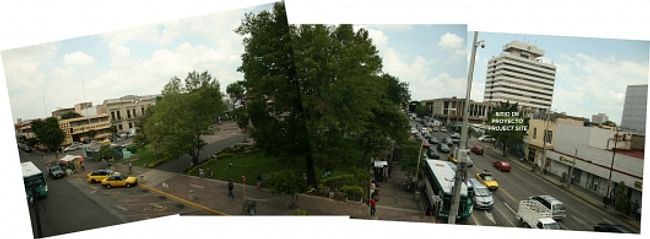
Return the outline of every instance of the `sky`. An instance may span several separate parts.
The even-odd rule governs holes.
[[[72,107],[77,103],[89,101],[96,105],[102,104],[104,100],[129,95],[143,95],[160,94],[164,85],[174,76],[184,79],[188,72],[195,70],[200,72],[207,71],[218,79],[222,92],[230,83],[243,79],[243,75],[236,70],[241,64],[240,57],[244,50],[241,36],[234,32],[246,12],[258,12],[272,8],[272,3],[254,7],[183,19],[55,42],[3,51],[2,55],[13,116],[14,121],[20,118],[24,120],[51,116],[51,112],[57,109]]]
[[[557,112],[565,112],[569,115],[585,117],[591,120],[592,115],[600,113],[606,113],[611,121],[620,124],[625,96],[625,92],[628,85],[648,84],[648,67],[649,41],[570,37],[480,32],[478,38],[485,41],[485,48],[478,48],[472,88],[471,99],[479,101],[483,99],[488,59],[501,54],[504,45],[514,40],[522,41],[533,44],[545,51],[544,60],[557,66],[554,91],[551,109]],[[466,44],[469,49],[473,39],[469,39]]]
[[[382,57],[383,71],[397,77],[403,82],[408,82],[412,100],[420,100],[465,95],[466,84],[467,54],[466,47],[467,25],[425,25],[420,25],[355,25],[355,29],[362,28],[366,29]]]

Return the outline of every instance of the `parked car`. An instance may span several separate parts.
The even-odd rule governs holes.
[[[511,169],[511,165],[508,163],[504,161],[500,160],[496,160],[493,162],[493,166],[499,170],[503,172],[509,172]]]
[[[566,209],[563,203],[557,199],[549,195],[537,195],[529,197],[530,200],[534,200],[539,202],[551,210],[552,214],[552,218],[555,220],[560,220],[564,218],[566,218]]]
[[[114,173],[112,170],[108,169],[97,169],[99,170],[95,170],[87,175],[87,181],[91,183],[96,183],[101,182],[109,176],[113,174]]]
[[[470,151],[475,154],[480,155],[484,154],[482,153],[484,152],[482,147],[478,146],[473,146]]]
[[[19,146],[19,148],[26,152],[30,152],[34,151],[32,149],[32,147],[30,147],[30,146],[26,144],[20,143]]]
[[[492,175],[492,173],[488,170],[482,170],[482,171],[476,174],[476,177],[480,182],[491,190],[494,190],[498,189],[499,186],[497,181],[496,180]]]
[[[441,127],[440,132],[446,133],[447,131],[448,130],[444,127]]]
[[[56,179],[64,177],[66,174],[64,170],[58,165],[56,165],[54,166],[48,167],[48,173],[50,177]]]
[[[128,188],[137,184],[138,182],[137,177],[133,176],[125,176],[118,173],[116,173],[102,180],[101,185],[107,188],[116,187],[126,187]]]
[[[496,140],[496,139],[488,135],[485,135],[481,136],[477,139],[481,142],[495,142]]]
[[[450,146],[454,144],[454,143],[452,139],[453,138],[448,137],[447,136],[444,140],[445,143]]]
[[[632,231],[625,227],[621,225],[615,224],[602,223],[598,223],[598,224],[594,226],[594,231],[601,232],[606,232],[625,233],[633,233]]]

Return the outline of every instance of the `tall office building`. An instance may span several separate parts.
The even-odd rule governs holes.
[[[544,50],[530,44],[518,41],[512,41],[504,46],[501,54],[489,60],[486,79],[484,98],[484,102],[503,102],[508,101],[512,103],[517,102],[522,111],[530,113],[540,111],[550,111],[553,95],[556,70],[556,66],[542,61],[544,54]]]
[[[636,130],[640,132],[645,133],[645,129],[647,106],[647,99],[648,85],[646,84],[644,85],[631,85],[627,86],[624,104],[623,109],[623,113],[621,123],[621,127]]]
[[[592,119],[591,121],[592,123],[601,124],[609,120],[608,115],[604,113],[597,113],[599,114],[592,115]]]

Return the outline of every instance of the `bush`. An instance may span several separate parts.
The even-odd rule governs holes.
[[[359,200],[361,199],[364,192],[363,188],[357,185],[345,185],[341,187],[340,190],[345,193],[347,198],[355,200]]]
[[[305,215],[309,215],[309,214],[306,210],[298,208],[298,209],[295,210],[295,215],[299,215],[301,216]]]
[[[331,176],[321,180],[321,184],[322,184],[328,187],[332,190],[340,190],[341,187],[345,185],[352,185],[356,183],[357,181],[353,174],[344,174],[343,175]]]
[[[147,165],[147,167],[152,168],[154,168],[161,165],[166,162],[168,161],[163,159],[161,160],[157,160],[152,162]]]

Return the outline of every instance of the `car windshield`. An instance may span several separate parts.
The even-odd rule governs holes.
[[[483,176],[484,180],[488,181],[492,181],[495,180],[492,176],[488,175],[485,175]]]
[[[474,193],[475,191],[476,196],[483,197],[487,197],[491,196],[491,192],[486,188],[474,188]]]
[[[560,204],[554,206],[554,211],[564,211],[565,209],[564,205]]]

